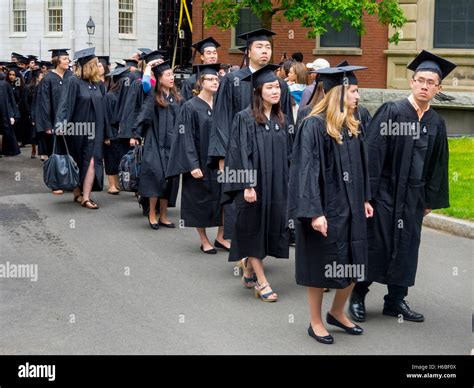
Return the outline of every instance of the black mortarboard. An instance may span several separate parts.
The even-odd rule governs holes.
[[[344,61],[339,64],[339,66],[321,69],[319,71],[320,78],[323,83],[323,88],[325,93],[326,93],[336,86],[343,86],[343,90],[341,94],[341,113],[344,109],[344,104],[345,86],[353,85],[357,85],[358,83],[357,79],[354,73],[354,71],[366,69],[368,68],[364,66],[358,66],[348,65],[347,61]]]
[[[171,69],[170,64],[170,60],[167,60],[162,63],[153,67],[152,70],[154,74],[156,79],[164,72],[167,70]]]
[[[92,48],[88,48],[75,52],[74,57],[78,64],[82,66],[91,60],[95,58],[96,58],[95,53],[95,47],[90,47]]]
[[[52,58],[62,56],[67,56],[69,55],[68,50],[71,50],[68,48],[66,49],[51,49],[47,51],[51,52],[51,56]]]
[[[425,50],[424,50],[406,67],[409,69],[416,72],[419,71],[429,71],[437,73],[440,77],[442,81],[457,65],[441,57],[431,53]]]
[[[153,50],[149,48],[138,48],[138,50],[142,53],[147,54],[151,52]]]
[[[39,74],[42,73],[41,68],[37,69],[35,69],[31,71],[32,75],[35,79],[38,78]]]
[[[201,75],[205,74],[218,75],[220,68],[221,64],[220,63],[216,63],[214,64],[205,64],[193,65],[192,69],[193,73],[198,75],[198,77]]]
[[[248,48],[253,42],[258,41],[270,41],[271,37],[277,34],[267,29],[262,28],[256,30],[238,35],[237,38],[241,39],[246,40],[247,44]]]
[[[98,60],[104,65],[106,66],[110,66],[111,65],[110,61],[110,57],[108,56],[97,56]]]
[[[12,64],[6,65],[8,71],[14,71],[17,76],[20,76],[21,74],[21,67],[20,67],[15,63],[10,63]]]
[[[213,47],[217,49],[217,48],[221,46],[213,37],[209,37],[194,43],[193,42],[192,47],[197,51],[203,54],[206,47]]]
[[[137,67],[138,65],[138,61],[134,59],[130,58],[126,59],[123,59],[126,65],[126,66],[130,67],[134,66],[132,67]]]
[[[116,68],[122,68],[127,67],[123,64],[118,62],[115,62],[116,66]]]
[[[28,59],[21,54],[14,52],[11,53],[11,58],[15,58],[20,61],[21,60],[25,60],[26,58],[26,60]]]
[[[49,69],[53,69],[54,68],[54,64],[53,66],[52,62],[46,61],[39,61],[38,64],[40,67],[45,66]]]
[[[152,61],[158,59],[163,59],[167,52],[164,50],[155,50],[147,53],[143,56],[143,59],[147,64]]]
[[[268,64],[251,74],[241,79],[244,81],[251,81],[253,88],[257,88],[265,83],[274,82],[280,78],[274,73],[280,66],[273,64]]]
[[[27,57],[29,61],[34,61],[32,60],[37,61],[38,59],[38,57],[34,55],[28,55]]]
[[[117,79],[121,76],[125,75],[129,70],[127,67],[123,66],[121,67],[117,67],[108,74],[105,76],[113,77],[116,79]]]

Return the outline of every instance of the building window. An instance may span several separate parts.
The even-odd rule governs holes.
[[[27,31],[26,26],[26,0],[13,0],[13,32],[17,33],[17,32],[21,33]]]
[[[433,46],[436,48],[474,48],[474,0],[436,0],[435,5],[434,39]]]
[[[134,34],[134,0],[119,0],[119,34]]]
[[[48,32],[63,32],[63,11],[62,6],[63,8],[62,0],[48,0]]]
[[[345,20],[342,24],[342,30],[340,31],[335,30],[332,26],[327,26],[327,32],[320,36],[320,47],[323,48],[339,47],[356,48],[360,48],[360,37],[356,29],[349,24],[351,23]]]
[[[256,16],[250,9],[245,8],[239,10],[239,19],[238,23],[235,27],[235,37],[241,34],[262,28],[262,23],[261,19]],[[246,41],[242,39],[235,38],[235,46],[242,46],[246,45]]]

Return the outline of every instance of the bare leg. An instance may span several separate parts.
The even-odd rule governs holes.
[[[355,283],[354,283],[349,286],[343,289],[338,289],[335,294],[332,306],[329,313],[340,322],[346,326],[351,327],[355,327],[355,324],[348,319],[344,313],[344,308],[347,301],[354,287]]]
[[[307,287],[307,294],[308,302],[310,313],[311,325],[315,334],[319,336],[325,336],[330,335],[324,326],[321,315],[322,304],[324,289],[320,288]]]
[[[83,199],[86,200],[90,200],[90,196],[92,189],[93,184],[95,177],[95,170],[94,159],[92,158],[89,165],[84,181],[83,190]]]
[[[265,299],[272,300],[277,300],[278,296],[273,290],[270,286],[264,271],[263,260],[253,257],[249,257],[248,260],[251,263],[257,277],[257,283],[255,287],[259,289],[263,295],[273,292],[274,293],[270,295]],[[268,285],[265,287],[261,288],[258,286],[264,286],[262,285]]]
[[[117,183],[118,179],[118,176],[116,175],[107,175],[108,181],[108,192],[114,193],[118,191],[119,191]]]
[[[222,227],[221,225],[218,229],[218,232],[216,238],[217,241],[222,244],[227,248],[230,249],[230,245],[231,245],[229,241],[224,239],[224,213],[222,210]]]
[[[203,249],[204,250],[206,251],[211,249],[214,248],[211,243],[210,243],[206,233],[206,229],[204,228],[196,228],[200,238]]]
[[[158,198],[156,197],[150,197],[149,200],[150,207],[149,214],[149,222],[150,222],[153,224],[159,223],[158,222],[156,215],[156,208],[158,200]]]
[[[161,222],[166,224],[170,224],[171,222],[168,218],[167,214],[168,206],[168,200],[166,199],[160,199],[160,211],[159,218]]]

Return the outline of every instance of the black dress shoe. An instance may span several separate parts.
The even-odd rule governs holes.
[[[151,223],[150,218],[149,220],[149,216],[148,218],[150,227],[154,230],[158,230],[159,228],[159,223]]]
[[[228,248],[224,245],[218,241],[216,240],[215,239],[214,246],[217,248],[224,249],[222,250],[230,251],[230,248]]]
[[[393,303],[385,303],[383,310],[383,315],[393,316],[398,317],[396,316],[402,315],[404,320],[416,322],[422,322],[425,320],[423,315],[412,310],[410,308],[405,300],[403,300]]]
[[[342,328],[345,331],[349,334],[354,335],[359,335],[363,333],[363,329],[357,325],[353,326],[355,327],[350,327],[346,326],[340,322],[329,313],[327,313],[326,320],[328,324]]]
[[[365,297],[361,297],[361,296],[354,292],[352,292],[349,303],[349,308],[348,310],[351,317],[354,321],[361,322],[365,322],[366,317],[365,302]]]
[[[332,344],[334,343],[334,339],[331,335],[323,336],[317,336],[312,328],[311,323],[308,329],[308,335],[315,339],[317,341],[324,344]]]
[[[162,221],[159,221],[159,225],[167,228],[174,228],[176,227],[174,223],[169,223],[169,224],[161,222]]]
[[[217,254],[217,253],[216,249],[212,248],[208,250],[204,250],[202,245],[201,244],[200,248],[203,253],[208,254]]]

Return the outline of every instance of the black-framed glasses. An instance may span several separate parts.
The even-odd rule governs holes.
[[[438,84],[436,84],[436,82],[432,80],[426,80],[423,78],[417,78],[419,79],[414,79],[412,80],[416,82],[421,86],[422,86],[426,84],[429,87],[435,87],[440,85]]]

